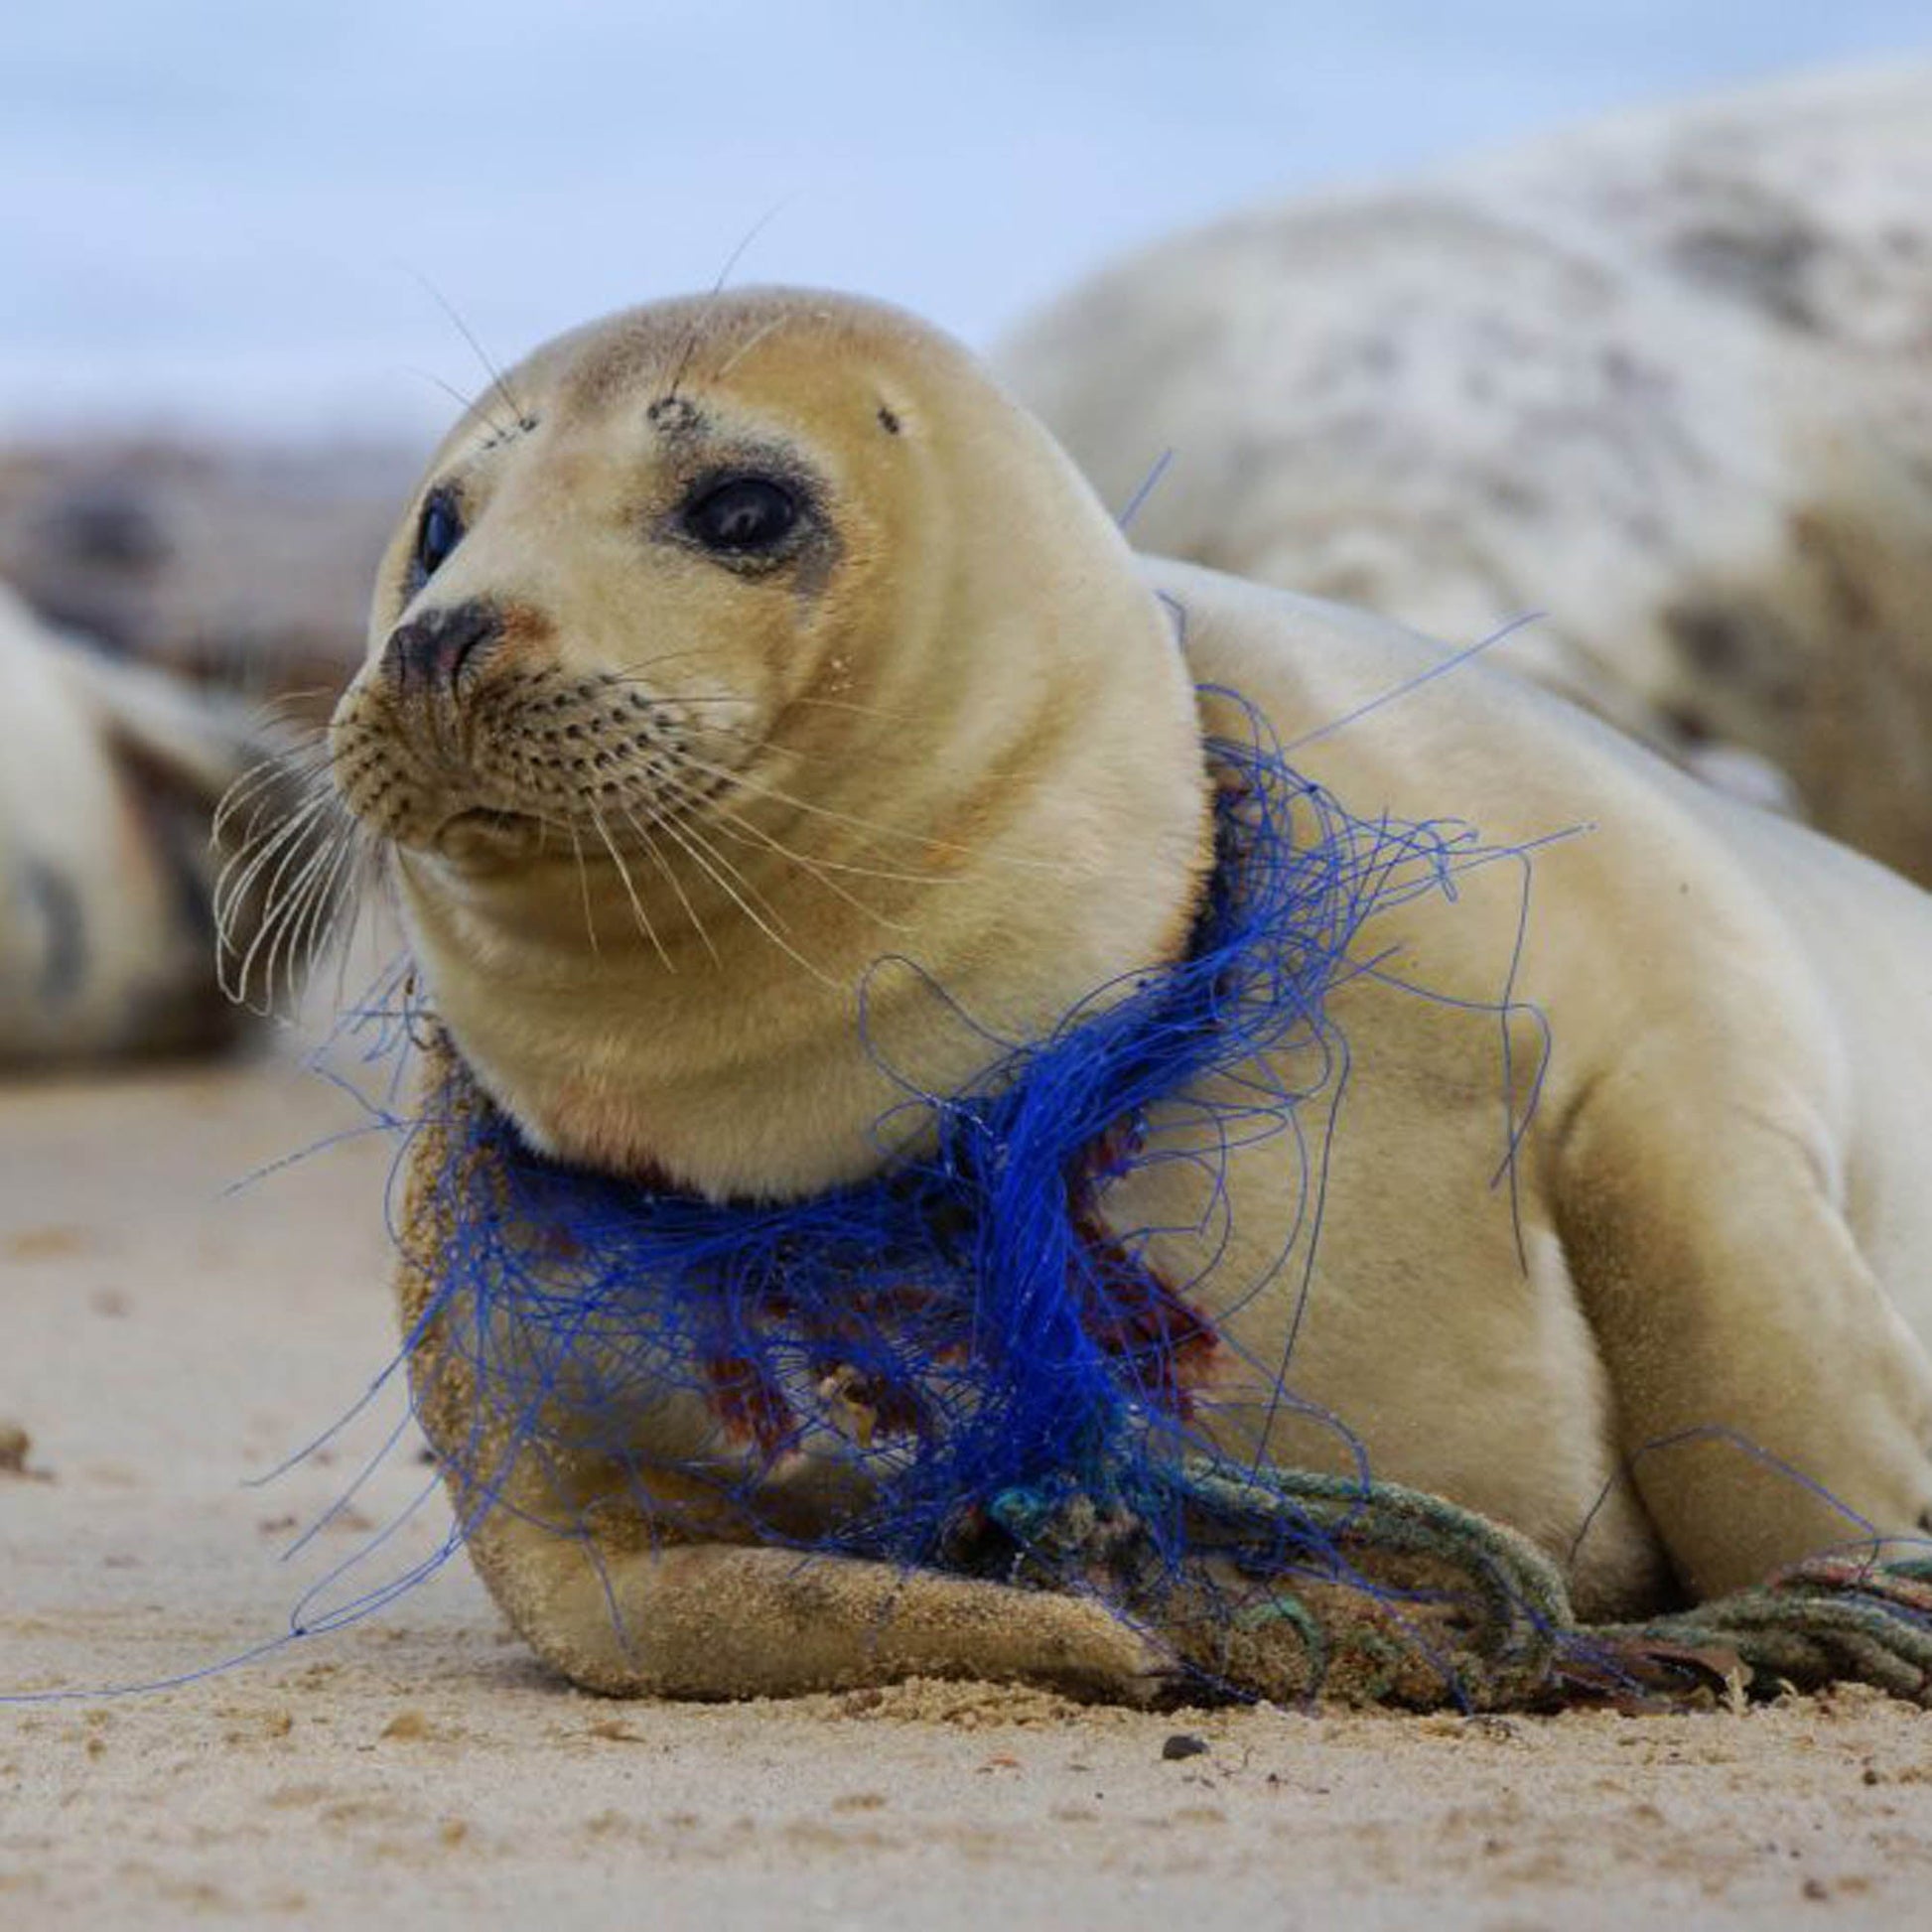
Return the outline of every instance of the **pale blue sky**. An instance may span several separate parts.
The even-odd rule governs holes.
[[[745,232],[769,213],[738,276],[852,287],[903,301],[980,345],[1029,306],[1122,245],[1228,207],[1320,181],[1380,174],[1635,100],[1824,62],[1932,50],[1932,0],[1839,0],[1807,20],[1759,1],[1373,0],[1233,4],[1231,0],[981,0],[981,4],[616,4],[616,0],[340,0],[310,7],[255,0],[51,0],[9,9],[0,61],[0,428],[101,415],[417,434],[452,406],[418,368],[469,387],[476,363],[417,276],[436,284],[504,360],[561,327],[627,302],[709,283]]]

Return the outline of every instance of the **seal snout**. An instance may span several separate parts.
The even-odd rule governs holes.
[[[393,629],[382,654],[382,667],[403,694],[436,695],[450,691],[471,659],[500,640],[504,631],[503,614],[494,603],[482,599],[473,599],[457,605],[431,611]]]

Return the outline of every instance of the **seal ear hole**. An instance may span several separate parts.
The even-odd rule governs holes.
[[[886,433],[896,436],[899,434],[901,429],[900,419],[888,405],[880,404],[877,413],[877,420]]]

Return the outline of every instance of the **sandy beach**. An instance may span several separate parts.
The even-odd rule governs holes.
[[[1740,1716],[1485,1721],[1255,1711],[1139,1716],[1012,1692],[941,1685],[725,1709],[600,1702],[554,1682],[522,1652],[459,1561],[373,1617],[166,1691],[0,1709],[0,1925],[166,1926],[193,1920],[334,1926],[1047,1926],[1611,1928],[1666,1914],[1679,1925],[1918,1925],[1932,1892],[1932,1719],[1862,1693],[1788,1702]],[[408,1506],[430,1475],[407,1438],[295,1560],[280,1553],[350,1486],[399,1414],[388,1390],[334,1443],[266,1487],[248,1487],[352,1406],[392,1351],[381,1199],[393,1150],[382,1134],[349,1137],[230,1192],[252,1173],[360,1125],[356,1105],[282,1049],[233,1067],[16,1084],[0,1095],[0,1420],[30,1437],[20,1469],[0,1475],[0,1689],[83,1690],[176,1677],[275,1638],[304,1590]],[[444,1523],[432,1504],[378,1554],[394,1567],[436,1547]]]

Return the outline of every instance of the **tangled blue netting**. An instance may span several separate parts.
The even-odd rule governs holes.
[[[1012,1574],[1022,1552],[1046,1570],[1077,1498],[1083,1520],[1132,1524],[1139,1570],[1174,1574],[1202,1537],[1203,1470],[1252,1487],[1266,1472],[1227,1464],[1195,1410],[1194,1382],[1218,1339],[1198,1301],[1220,1252],[1208,1226],[1202,1275],[1175,1287],[1146,1257],[1155,1229],[1121,1232],[1108,1211],[1121,1180],[1152,1161],[1190,1160],[1219,1174],[1234,1148],[1271,1138],[1303,1173],[1303,1212],[1278,1264],[1308,1266],[1348,1055],[1326,1003],[1347,979],[1384,970],[1369,930],[1379,915],[1424,894],[1452,895],[1459,874],[1521,851],[1485,846],[1467,825],[1359,818],[1295,770],[1255,713],[1248,736],[1207,745],[1216,790],[1217,859],[1185,957],[1097,991],[1040,1039],[1003,1045],[965,1091],[909,1094],[880,1126],[882,1146],[911,1149],[867,1182],[780,1204],[718,1202],[570,1170],[533,1153],[455,1061],[423,1124],[439,1131],[434,1290],[408,1343],[457,1332],[475,1395],[469,1445],[451,1457],[461,1527],[496,1504],[515,1458],[588,1448],[634,1476],[658,1521],[684,1507],[745,1537],[816,1551]],[[804,1460],[831,1473],[834,1502],[803,1531],[776,1475]],[[1277,1521],[1245,1566],[1278,1573],[1293,1559]],[[1508,1119],[1498,1096],[1502,1169],[1522,1123]],[[1296,1512],[1299,1539],[1333,1544]],[[552,1527],[583,1535],[566,1511]]]
[[[1039,1040],[998,1044],[980,1078],[949,1096],[915,1090],[880,1124],[882,1172],[867,1183],[787,1204],[715,1202],[568,1170],[531,1152],[433,1031],[444,1081],[412,1118],[396,1098],[419,1014],[403,967],[364,1016],[391,1083],[370,1124],[407,1133],[417,1215],[395,1233],[429,1288],[392,1368],[305,1456],[339,1434],[407,1360],[418,1416],[457,1365],[468,1427],[430,1431],[445,1467],[409,1507],[302,1594],[287,1632],[233,1663],[367,1616],[448,1562],[492,1508],[530,1506],[512,1475],[588,1453],[632,1478],[643,1520],[692,1511],[699,1532],[1101,1593],[1119,1613],[1157,1631],[1205,1688],[1271,1696],[1288,1691],[1499,1706],[1734,1684],[1739,1667],[1770,1682],[1854,1677],[1932,1700],[1932,1566],[1823,1560],[1719,1604],[1633,1626],[1578,1627],[1553,1565],[1511,1533],[1445,1502],[1374,1480],[1362,1455],[1347,1475],[1312,1475],[1241,1459],[1217,1443],[1203,1368],[1228,1342],[1215,1320],[1293,1268],[1308,1291],[1349,1051],[1327,1004],[1358,976],[1497,1021],[1499,1181],[1507,1181],[1542,1076],[1516,1112],[1509,1022],[1538,1015],[1516,999],[1513,958],[1493,1002],[1449,999],[1409,980],[1374,928],[1384,914],[1501,860],[1529,867],[1526,848],[1485,845],[1466,824],[1359,817],[1294,770],[1262,720],[1230,693],[1211,693],[1248,717],[1248,735],[1207,742],[1216,787],[1216,862],[1185,957],[1097,991]],[[1264,1140],[1302,1171],[1302,1211],[1260,1280],[1223,1285],[1229,1156]],[[1187,1229],[1133,1228],[1122,1183],[1169,1160],[1200,1168],[1212,1206]],[[442,1480],[454,1492],[454,1524],[430,1554],[371,1584],[368,1569]],[[556,1481],[546,1527],[596,1548],[602,1530]],[[1204,1257],[1187,1282],[1163,1280],[1149,1250],[1177,1231]],[[407,1418],[290,1555],[336,1520],[402,1438]],[[1291,1407],[1292,1321],[1281,1361],[1258,1365],[1271,1407]],[[816,1471],[807,1517],[786,1477]]]

